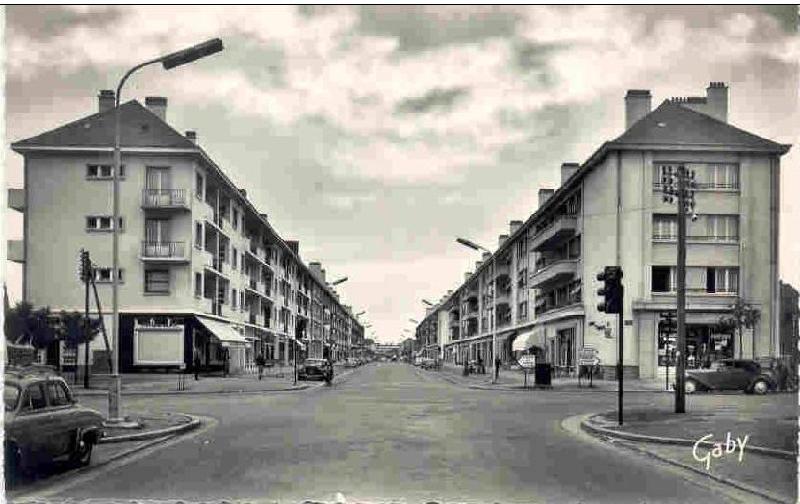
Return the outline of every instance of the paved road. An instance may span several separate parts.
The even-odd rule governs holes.
[[[339,491],[351,502],[427,502],[609,502],[730,502],[730,496],[684,479],[681,473],[585,439],[562,429],[561,420],[567,416],[614,408],[615,394],[562,394],[476,391],[459,387],[405,364],[387,363],[365,366],[332,387],[323,387],[299,393],[239,396],[212,396],[162,399],[158,408],[212,417],[218,420],[210,429],[131,461],[124,466],[101,469],[98,476],[77,479],[71,487],[56,486],[50,499],[120,498],[208,500],[243,499],[301,502],[307,499],[329,501]],[[630,394],[630,404],[664,403],[672,398],[663,394]],[[152,398],[127,399],[130,408],[155,408]]]

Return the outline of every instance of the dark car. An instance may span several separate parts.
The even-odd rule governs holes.
[[[10,480],[42,464],[64,457],[76,465],[89,465],[93,447],[104,434],[104,417],[95,410],[79,405],[73,397],[65,380],[58,376],[39,369],[7,368],[4,376],[5,432],[5,463],[6,475]]]
[[[298,380],[332,380],[333,376],[333,368],[329,361],[322,359],[306,359],[298,371]]]
[[[697,391],[714,390],[742,390],[746,393],[766,394],[769,390],[776,390],[777,383],[773,374],[762,369],[758,363],[752,360],[730,359],[725,359],[712,362],[709,368],[699,369],[693,369],[686,372],[685,391],[689,394]]]

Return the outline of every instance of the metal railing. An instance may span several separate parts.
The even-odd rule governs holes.
[[[185,242],[161,242],[143,241],[141,252],[143,258],[179,259],[185,258]]]
[[[687,241],[718,242],[735,242],[739,240],[738,234],[736,235],[687,235]],[[677,233],[654,233],[652,239],[656,240],[677,241]]]
[[[145,188],[142,193],[142,206],[149,208],[187,207],[186,191],[183,189],[153,189]]]

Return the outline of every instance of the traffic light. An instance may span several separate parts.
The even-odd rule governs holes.
[[[82,282],[86,283],[90,281],[92,277],[92,268],[90,259],[89,252],[83,249],[81,249],[79,256],[79,277]]]
[[[597,274],[597,280],[604,282],[604,287],[598,290],[597,294],[604,297],[604,300],[598,304],[598,311],[610,314],[617,314],[621,313],[623,296],[621,280],[623,273],[621,267],[615,266],[606,266],[603,272]]]

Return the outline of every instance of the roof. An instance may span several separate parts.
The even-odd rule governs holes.
[[[117,108],[112,108],[107,111],[90,115],[30,138],[12,143],[12,149],[32,147],[114,147],[114,125]],[[147,147],[197,149],[197,146],[136,100],[132,100],[123,104],[118,108],[121,112],[121,143],[123,147]]]
[[[634,124],[620,136],[610,143],[620,147],[642,145],[664,144],[672,147],[684,145],[691,146],[714,146],[734,149],[761,150],[780,153],[788,152],[788,146],[757,136],[700,112],[695,111],[685,106],[665,100],[659,107]]]

